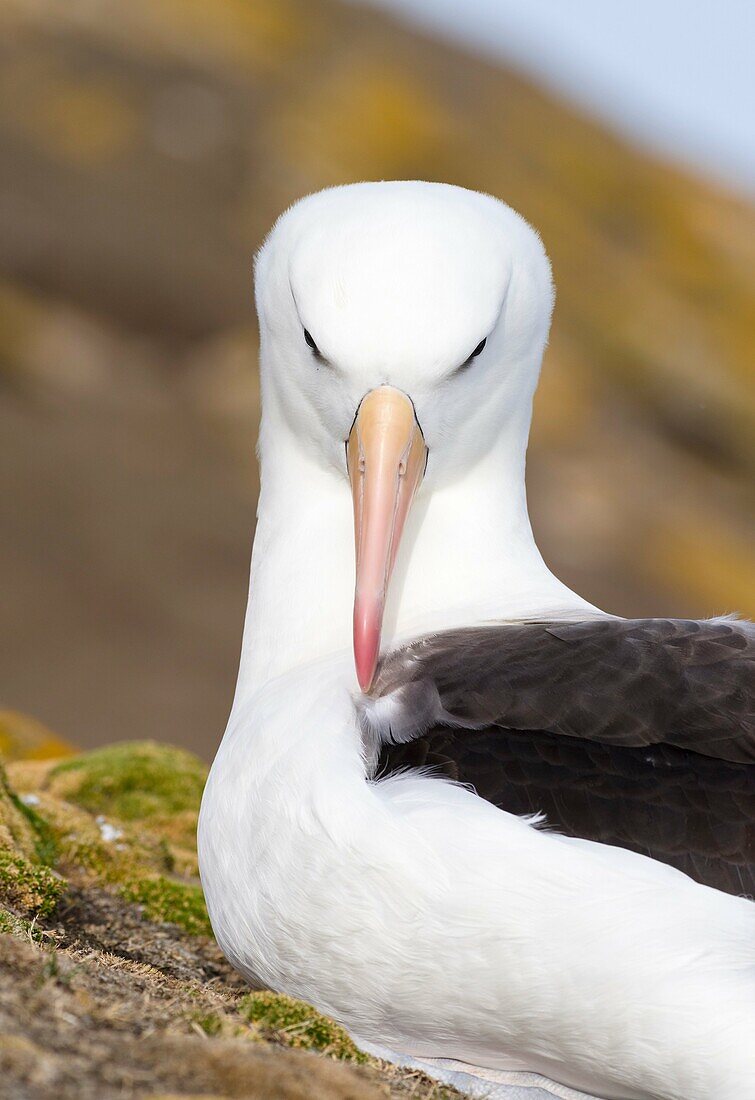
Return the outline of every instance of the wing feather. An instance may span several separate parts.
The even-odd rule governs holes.
[[[379,731],[383,746],[380,768],[389,771],[421,758],[476,788],[480,795],[515,814],[544,812],[550,824],[570,834],[628,847],[673,864],[703,882],[736,893],[755,893],[755,634],[752,624],[735,620],[624,620],[607,618],[582,622],[502,624],[448,631],[420,639],[388,656],[381,667],[374,695],[391,699],[389,727]]]

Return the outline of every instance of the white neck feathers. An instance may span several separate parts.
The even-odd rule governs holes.
[[[434,485],[431,464],[408,520],[389,593],[384,623],[383,650],[413,634],[492,619],[522,619],[544,614],[583,614],[595,610],[550,574],[535,545],[528,516],[524,480],[524,457],[529,421],[529,409],[519,424],[511,424],[483,459],[455,481]],[[308,457],[273,413],[263,419],[260,444],[261,488],[239,683],[248,690],[292,668],[329,654],[350,650],[354,568],[352,504],[346,472],[321,466]]]

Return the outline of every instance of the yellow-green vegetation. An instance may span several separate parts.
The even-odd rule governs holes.
[[[217,1012],[190,1012],[187,1017],[189,1022],[197,1027],[206,1035],[210,1037],[216,1036],[222,1033],[223,1029],[223,1018]]]
[[[125,900],[142,904],[146,917],[157,922],[168,921],[178,925],[190,935],[212,935],[201,887],[177,882],[160,875],[142,879],[134,879],[121,887],[120,893]]]
[[[34,938],[34,929],[32,923],[28,920],[19,917],[4,908],[0,904],[0,935],[10,935],[27,938]]]
[[[64,887],[64,881],[46,865],[54,858],[54,842],[50,831],[45,822],[19,799],[8,783],[6,772],[0,766],[0,904],[10,907],[10,911],[0,909],[0,929],[4,929],[23,917],[48,917],[53,911]]]
[[[124,823],[134,823],[160,837],[179,871],[188,874],[197,874],[195,837],[199,805],[207,773],[206,767],[194,754],[169,746],[137,741],[111,745],[59,763],[49,771],[49,791],[93,814],[102,814]]]
[[[15,792],[4,773],[0,790],[0,890],[13,909],[41,918],[51,915],[68,879],[75,884],[94,883],[117,892],[126,901],[140,904],[148,920],[178,924],[187,934],[210,936],[211,930],[197,876],[195,834],[199,804],[206,775],[205,765],[190,753],[146,741],[118,744],[58,761],[22,761],[9,765],[20,794]]]
[[[0,771],[0,1050],[24,1044],[25,1058],[12,1062],[9,1088],[25,1095],[36,1067],[44,1062],[54,1079],[49,1095],[66,1099],[101,1100],[122,1073],[126,1095],[136,1066],[153,1095],[276,1096],[293,1100],[376,1100],[381,1096],[438,1100],[455,1095],[413,1072],[385,1065],[363,1054],[340,1026],[303,1002],[268,991],[247,992],[215,946],[196,870],[195,825],[207,769],[191,754],[147,741],[114,745],[61,760],[16,760]],[[48,1049],[70,1051],[66,1054],[45,1063]]]
[[[0,850],[7,850],[29,859],[33,858],[37,850],[38,838],[30,810],[11,787],[5,770],[0,764]]]
[[[65,885],[64,881],[45,866],[36,866],[22,856],[12,854],[5,849],[0,849],[0,897],[13,907],[31,913],[40,918],[46,918],[53,912]]]
[[[91,813],[108,813],[124,821],[163,822],[169,817],[184,811],[197,812],[206,776],[206,768],[196,757],[186,751],[150,742],[135,741],[111,745],[56,764],[50,771],[50,788]]]
[[[368,1057],[358,1049],[343,1028],[305,1003],[290,997],[261,990],[248,995],[240,1001],[238,1009],[245,1018],[259,1027],[264,1035],[284,1042],[288,1045],[321,1052],[335,1058],[363,1064],[368,1063]]]

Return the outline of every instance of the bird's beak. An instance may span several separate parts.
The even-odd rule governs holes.
[[[362,691],[370,690],[378,659],[386,594],[405,521],[426,466],[427,448],[411,401],[403,392],[388,386],[381,386],[366,394],[359,406],[346,446],[348,470],[352,489],[355,525],[356,575],[353,627],[354,656],[358,680]]]

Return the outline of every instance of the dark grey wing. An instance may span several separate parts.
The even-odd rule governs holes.
[[[479,794],[514,814],[545,812],[550,824],[570,834],[628,847],[675,865],[699,880],[734,893],[755,894],[755,635],[751,624],[737,621],[623,620],[607,618],[576,623],[499,625],[449,631],[421,639],[389,656],[382,664],[374,694],[391,697],[390,728],[383,730],[382,773],[414,763],[433,763],[475,787]]]

